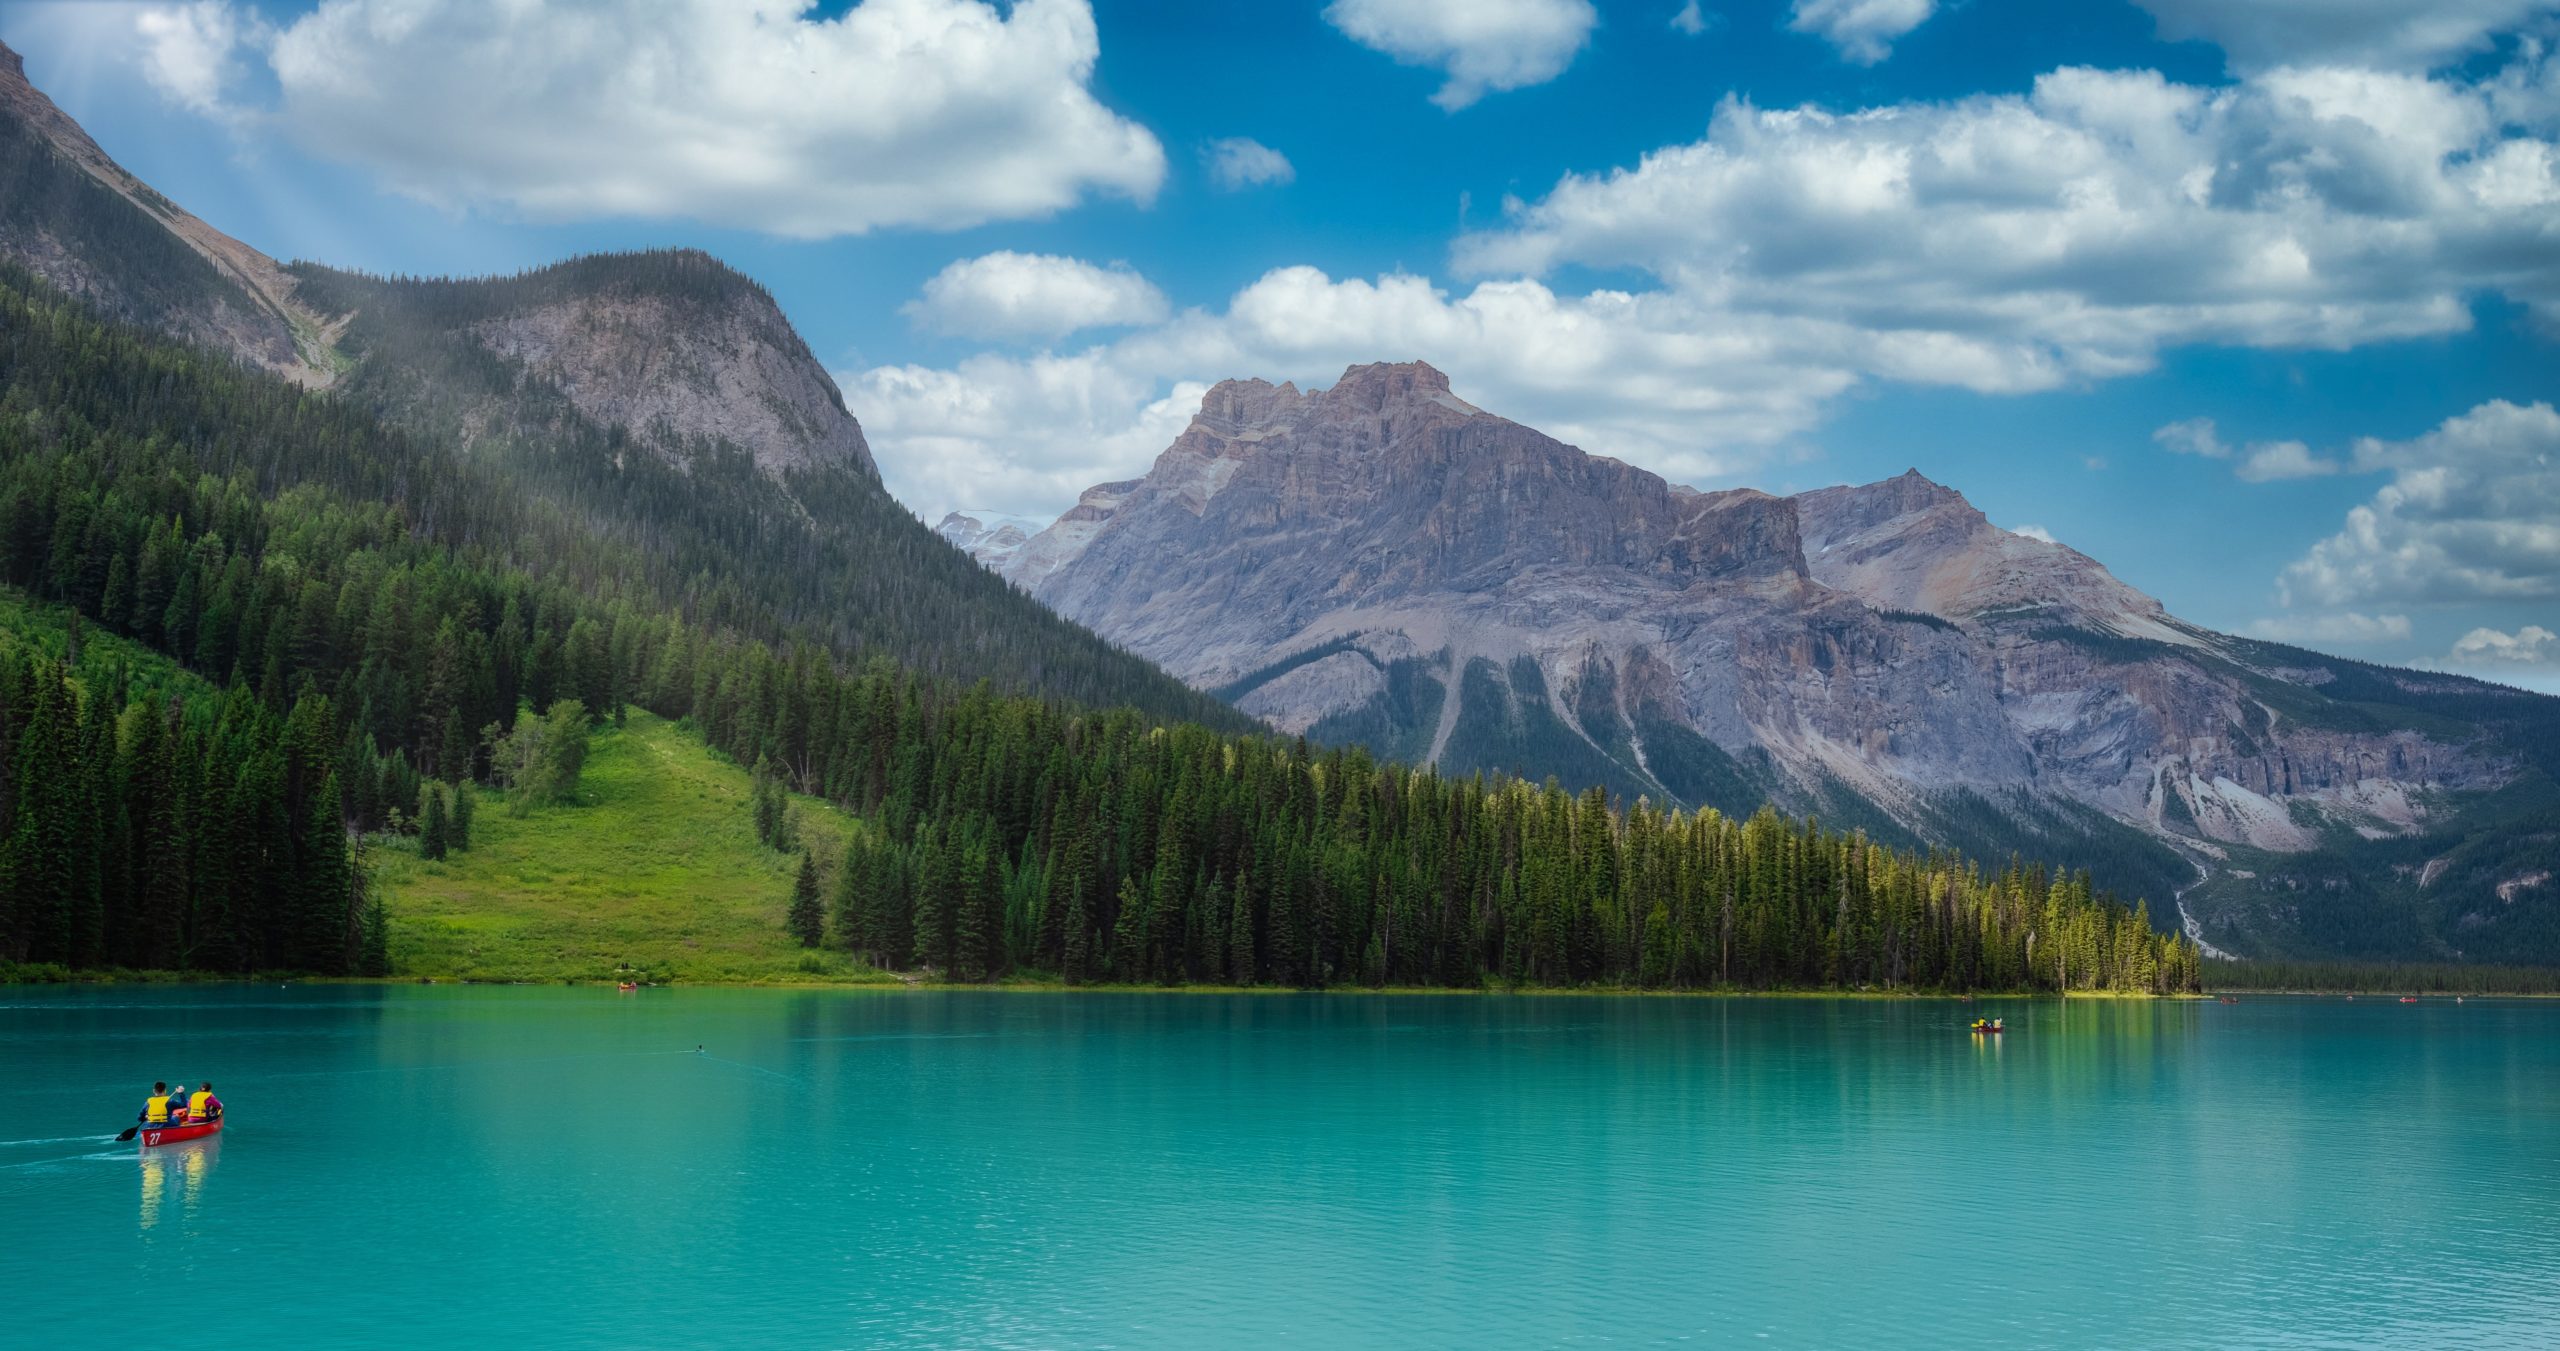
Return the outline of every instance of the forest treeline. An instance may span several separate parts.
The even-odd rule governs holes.
[[[927,966],[966,980],[1037,969],[1090,980],[1379,983],[2185,990],[2197,984],[2195,950],[2076,877],[1893,850],[1806,823],[1660,811],[1498,778],[1456,781],[1335,751],[1001,689],[735,624],[609,580],[618,547],[527,501],[495,509],[469,499],[499,484],[346,406],[90,316],[10,277],[0,280],[0,569],[9,584],[184,667],[164,678],[24,649],[0,673],[0,954],[17,961],[340,972],[380,968],[382,925],[350,851],[365,832],[409,828],[436,784],[521,768],[520,710],[578,707],[604,720],[633,705],[688,722],[714,747],[782,784],[844,804],[867,822],[831,869],[825,923],[800,930],[892,966]],[[703,584],[744,595],[752,577]]]
[[[2560,968],[2486,963],[2405,963],[2329,961],[2206,960],[2203,976],[2210,988],[2227,991],[2316,993],[2320,992],[2494,995],[2560,995]]]

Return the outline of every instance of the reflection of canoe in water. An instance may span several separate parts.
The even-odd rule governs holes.
[[[154,1126],[144,1126],[139,1135],[141,1146],[148,1147],[170,1145],[206,1137],[219,1133],[223,1125],[222,1119],[218,1118],[209,1122]]]

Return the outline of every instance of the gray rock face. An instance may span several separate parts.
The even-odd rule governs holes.
[[[605,426],[621,425],[669,450],[689,442],[725,441],[746,449],[767,473],[849,466],[876,480],[877,467],[837,388],[775,305],[759,290],[738,289],[717,305],[614,287],[510,311],[476,325],[473,333],[482,346],[558,386],[580,413]]]
[[[1696,493],[1472,407],[1427,365],[1355,366],[1327,391],[1247,380],[1221,383],[1142,480],[1099,487],[1056,525],[990,561],[1053,608],[1289,732],[1353,742],[1456,772],[1498,769],[1745,811],[1764,796],[1813,811],[1853,804],[1921,837],[1941,837],[1949,802],[1962,793],[2099,814],[2207,859],[2221,846],[2306,850],[2328,825],[2401,833],[2425,821],[2442,794],[2503,784],[2516,767],[2493,748],[2421,729],[2316,716],[2324,697],[2274,649],[2190,627],[2077,551],[1995,528],[1959,494],[1917,475],[1783,499],[1752,491]]]

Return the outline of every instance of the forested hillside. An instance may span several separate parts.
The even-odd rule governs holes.
[[[540,320],[603,348],[663,341],[629,334],[708,332],[714,346],[785,354],[811,374],[818,369],[760,286],[698,251],[589,256],[512,277],[473,279],[378,278],[296,263],[299,293],[320,312],[346,317],[339,345],[350,366],[332,396],[367,409],[425,445],[468,448],[462,482],[437,495],[437,530],[467,543],[513,542],[502,521],[474,520],[482,488],[548,505],[579,535],[612,551],[617,586],[709,625],[770,641],[813,640],[848,658],[875,653],[947,679],[992,679],[1002,686],[1243,730],[1249,721],[1023,597],[949,547],[884,491],[830,385],[812,406],[776,413],[799,440],[822,442],[821,419],[840,420],[849,439],[838,458],[754,445],[668,422],[637,426],[599,420],[533,360],[506,355],[491,325]],[[673,363],[650,379],[715,381],[732,353],[603,351],[585,359],[638,370]],[[555,577],[556,544],[547,540],[509,551],[532,571]],[[709,419],[709,398],[673,405]],[[574,323],[557,315],[571,306],[589,307]],[[588,331],[621,328],[609,341]]]
[[[1499,780],[1457,781],[1328,752],[955,682],[877,654],[855,667],[744,596],[737,574],[662,596],[676,561],[535,494],[502,491],[480,458],[450,455],[378,423],[366,410],[90,316],[17,275],[0,280],[0,570],[38,601],[184,664],[151,681],[68,661],[70,644],[19,643],[0,694],[0,954],[21,961],[349,971],[380,964],[348,839],[398,825],[425,783],[489,776],[492,744],[528,707],[609,719],[631,704],[689,722],[714,748],[873,820],[832,871],[833,922],[814,935],[879,960],[977,978],[1036,968],[1078,979],[1706,985],[2190,989],[2195,952],[2077,878],[1910,855],[1778,819],[1614,811],[1603,796]]]

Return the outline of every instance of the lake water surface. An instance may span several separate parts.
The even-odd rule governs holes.
[[[1730,1344],[1781,1346],[2560,1346],[2560,1004],[2519,1002],[1961,1003],[1717,998],[1088,995],[367,987],[0,990],[0,1344],[13,1347],[378,1345],[1376,1347]],[[155,1077],[213,1078],[234,1115],[218,1141],[151,1152],[108,1144]],[[1977,1010],[2006,1016],[2008,1036],[1988,1044],[1961,1031]]]

